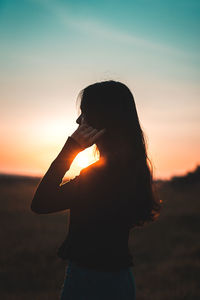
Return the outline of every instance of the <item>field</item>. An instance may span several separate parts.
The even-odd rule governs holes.
[[[160,197],[163,201],[163,208],[158,221],[141,228],[136,228],[131,232],[129,241],[135,264],[133,271],[136,280],[137,300],[195,300],[200,299],[199,279],[200,261],[200,247],[199,230],[200,220],[199,216],[200,200],[200,182],[177,185],[173,185],[168,182],[158,182],[158,190]],[[13,179],[5,178],[0,184],[1,205],[0,212],[1,225],[0,236],[1,241],[0,256],[0,300],[53,300],[58,299],[64,276],[65,268],[65,263],[56,257],[56,250],[66,235],[67,213],[63,213],[47,215],[36,215],[30,211],[30,203],[38,182],[37,180]]]

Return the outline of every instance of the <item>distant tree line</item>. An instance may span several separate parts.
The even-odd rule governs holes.
[[[173,176],[170,181],[170,184],[176,186],[180,186],[188,184],[192,184],[198,182],[200,182],[200,167],[199,164],[193,172],[189,172],[185,175],[183,176]]]
[[[163,183],[167,183],[167,181],[170,185],[177,186],[182,186],[188,184],[197,183],[195,182],[200,182],[200,165],[197,165],[196,169],[194,171],[190,172],[189,171],[186,175],[180,176],[174,176],[169,180],[162,180],[160,179],[154,180],[158,185]],[[0,184],[9,183],[13,184],[21,182],[25,182],[30,183],[30,182],[35,183],[39,183],[41,179],[41,177],[33,176],[25,176],[8,174],[4,174],[0,173]]]
[[[8,174],[4,174],[0,173],[0,184],[9,184],[26,183],[40,183],[38,182],[42,179],[40,177],[17,175]]]

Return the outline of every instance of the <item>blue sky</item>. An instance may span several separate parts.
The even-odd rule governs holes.
[[[18,137],[23,145],[23,138],[27,141],[26,150],[19,145],[16,149],[16,156],[4,158],[5,163],[2,171],[13,169],[5,167],[9,161],[13,161],[13,167],[16,172],[22,162],[16,159],[26,152],[32,151],[34,141],[34,150],[46,149],[52,153],[42,168],[42,172],[61,146],[66,136],[72,133],[76,126],[74,121],[77,115],[75,104],[76,98],[80,90],[89,84],[99,80],[113,79],[121,81],[128,85],[134,94],[139,116],[149,141],[149,150],[157,168],[158,175],[165,177],[175,173],[182,173],[187,170],[194,168],[196,163],[200,163],[198,155],[200,148],[199,135],[200,121],[199,81],[200,43],[199,39],[200,1],[163,1],[155,0],[125,1],[58,1],[32,0],[22,1],[0,0],[0,36],[1,42],[0,55],[0,81],[1,85],[0,100],[2,104],[1,117],[5,137],[3,141],[5,149],[12,146],[8,136]],[[22,164],[24,172],[35,168],[27,162]],[[49,134],[47,129],[53,126],[58,129],[59,133]],[[166,144],[175,145],[171,152],[166,153]],[[36,170],[41,168],[41,162],[35,160]],[[36,127],[39,131],[40,139],[37,134]],[[14,122],[15,126],[9,126]]]

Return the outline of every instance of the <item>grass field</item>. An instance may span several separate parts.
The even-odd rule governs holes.
[[[135,264],[133,271],[136,280],[137,300],[200,300],[199,278],[200,270],[200,241],[199,236],[200,220],[199,216],[200,200],[200,182],[176,186],[171,185],[170,182],[160,182],[158,191],[163,203],[163,208],[159,220],[142,228],[136,228],[131,232],[129,241]],[[66,235],[67,213],[44,215],[36,215],[30,211],[30,204],[37,184],[37,180],[11,180],[7,179],[0,182],[1,207],[0,212],[1,225],[0,236],[1,241],[0,254],[0,300],[53,300],[58,299],[64,276],[65,268],[65,263],[55,256],[57,249]]]

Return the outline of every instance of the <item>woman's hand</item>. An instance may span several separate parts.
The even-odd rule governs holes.
[[[92,127],[85,124],[81,124],[78,128],[71,136],[76,142],[80,144],[80,146],[87,148],[88,147],[92,146],[99,138],[99,137],[103,135],[106,130],[106,129],[99,130],[92,128]]]

